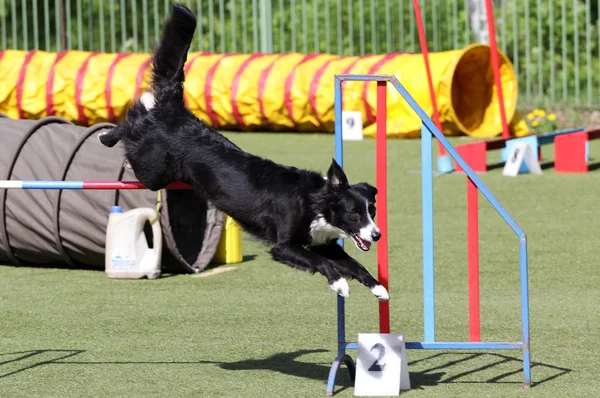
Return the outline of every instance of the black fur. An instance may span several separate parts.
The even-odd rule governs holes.
[[[299,269],[324,275],[331,286],[343,278],[354,278],[371,289],[380,284],[362,265],[347,255],[337,243],[335,233],[328,234],[322,230],[335,226],[343,237],[352,237],[359,248],[367,251],[371,242],[379,239],[379,232],[374,225],[376,188],[366,183],[350,185],[341,167],[333,159],[326,180],[317,172],[282,165],[246,152],[196,118],[183,104],[183,68],[196,25],[195,15],[185,5],[175,4],[165,26],[161,41],[153,56],[153,74],[152,83],[155,105],[149,110],[138,100],[132,105],[124,122],[100,138],[103,144],[111,147],[122,141],[127,157],[137,178],[152,191],[158,190],[170,183],[181,181],[192,185],[196,193],[236,220],[244,229],[265,242],[272,244],[271,254],[275,260]],[[364,238],[366,225],[371,225],[371,238]]]

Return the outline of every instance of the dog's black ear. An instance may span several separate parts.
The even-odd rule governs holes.
[[[348,186],[348,180],[343,170],[340,166],[336,161],[336,160],[332,158],[332,162],[329,169],[327,173],[327,177],[328,183],[331,187],[339,188],[343,188]]]
[[[376,196],[378,192],[377,188],[365,182],[361,182],[354,185],[356,187],[363,191],[364,191],[367,196],[372,197],[374,203],[376,200]]]

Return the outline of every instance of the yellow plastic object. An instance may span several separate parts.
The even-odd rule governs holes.
[[[397,53],[359,57],[343,57],[326,54],[218,54],[195,52],[189,54],[186,65],[185,102],[190,110],[209,125],[219,129],[275,131],[334,132],[333,74],[394,74],[422,107],[431,115],[432,110],[422,54]],[[147,88],[149,82],[150,54],[108,54],[73,51],[55,53],[5,50],[0,52],[0,111],[14,118],[38,119],[50,115],[60,116],[79,124],[88,125],[106,121],[118,122],[124,119],[129,104]],[[502,130],[490,59],[490,50],[487,45],[475,44],[463,49],[430,54],[431,70],[445,135],[465,134],[481,138],[498,136]],[[367,136],[375,135],[376,94],[375,83],[345,82],[344,87],[344,109],[361,111]],[[419,137],[421,121],[391,86],[388,91],[388,137]],[[501,72],[505,107],[513,136],[528,133],[526,124],[515,111],[517,99],[517,82],[512,66],[506,55],[500,52]]]
[[[489,46],[475,43],[463,49],[429,54],[433,84],[436,89],[436,98],[444,135],[455,135],[464,134],[478,138],[489,138],[501,134],[502,128],[498,98],[493,74]],[[431,116],[433,109],[427,84],[427,79],[424,61],[422,54],[405,54],[399,62],[398,69],[390,72],[394,74],[424,110]],[[394,88],[388,88],[388,136],[409,137],[420,137],[421,121]],[[508,57],[499,50],[500,72],[506,115],[512,135],[519,136],[529,133],[528,127],[516,111],[518,87],[515,73]],[[377,100],[375,90],[369,90],[368,102],[374,110]],[[365,135],[374,137],[376,128],[375,123],[365,127]],[[344,106],[350,106],[344,97]]]
[[[132,99],[138,96],[146,89],[149,82],[150,59],[148,54],[137,54],[123,53],[119,54],[72,51],[53,53],[33,50],[29,51],[0,50],[0,111],[11,118],[36,119],[53,115],[62,117],[81,125],[90,125],[105,121],[116,122],[123,120]]]
[[[226,216],[225,224],[221,236],[216,252],[213,258],[212,262],[218,264],[233,264],[242,262],[242,243],[240,226],[230,216]]]

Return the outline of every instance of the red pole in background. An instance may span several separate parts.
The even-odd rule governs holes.
[[[428,56],[428,50],[423,22],[419,2],[418,0],[413,0],[415,13],[416,18],[421,49],[423,54],[427,76],[431,100],[433,108],[433,118],[439,130],[442,131],[442,129],[435,93]],[[446,155],[445,149],[439,141],[438,142],[440,156]]]
[[[468,286],[469,308],[469,334],[471,342],[480,342],[480,311],[479,288],[479,249],[478,242],[479,238],[478,233],[478,189],[471,179],[467,177],[467,208],[468,230]]]
[[[389,292],[388,283],[388,240],[387,217],[387,182],[386,177],[387,173],[386,134],[387,98],[386,93],[387,85],[387,81],[378,81],[377,84],[376,139],[376,184],[378,192],[377,197],[377,223],[381,233],[381,238],[378,243],[377,249],[378,263],[378,273],[379,281]],[[380,329],[380,333],[390,333],[390,324],[389,301],[379,301]]]
[[[500,109],[500,113],[502,125],[502,135],[503,139],[508,139],[510,136],[505,110],[503,97],[503,93],[500,76],[500,71],[496,38],[496,34],[493,10],[492,0],[486,0],[486,5],[490,45],[491,57],[493,71]]]

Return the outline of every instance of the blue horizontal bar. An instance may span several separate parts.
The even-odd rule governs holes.
[[[523,342],[406,342],[405,344],[407,349],[438,349],[442,350],[463,349],[480,349],[484,350],[487,349],[491,350],[500,349],[523,349]],[[348,342],[341,345],[344,349],[358,349],[358,343],[354,342]]]
[[[334,76],[335,78],[342,81],[391,81],[394,76],[386,74],[374,75],[349,74],[339,74]]]
[[[523,344],[519,342],[505,342],[507,343],[499,342],[406,342],[406,349],[438,349],[442,350],[451,349],[488,349],[492,350],[499,349],[523,349]]]
[[[37,181],[33,180],[31,181],[23,181],[22,189],[71,189],[75,190],[79,189],[83,189],[83,181]]]
[[[574,128],[561,130],[548,133],[546,133],[538,135],[538,144],[540,145],[544,145],[549,144],[554,142],[554,138],[559,135],[569,134],[571,133],[585,131],[585,127],[577,127],[579,128]]]
[[[358,349],[358,343],[356,342],[348,342],[350,343],[345,343],[341,344],[341,348],[342,347],[346,349]]]

